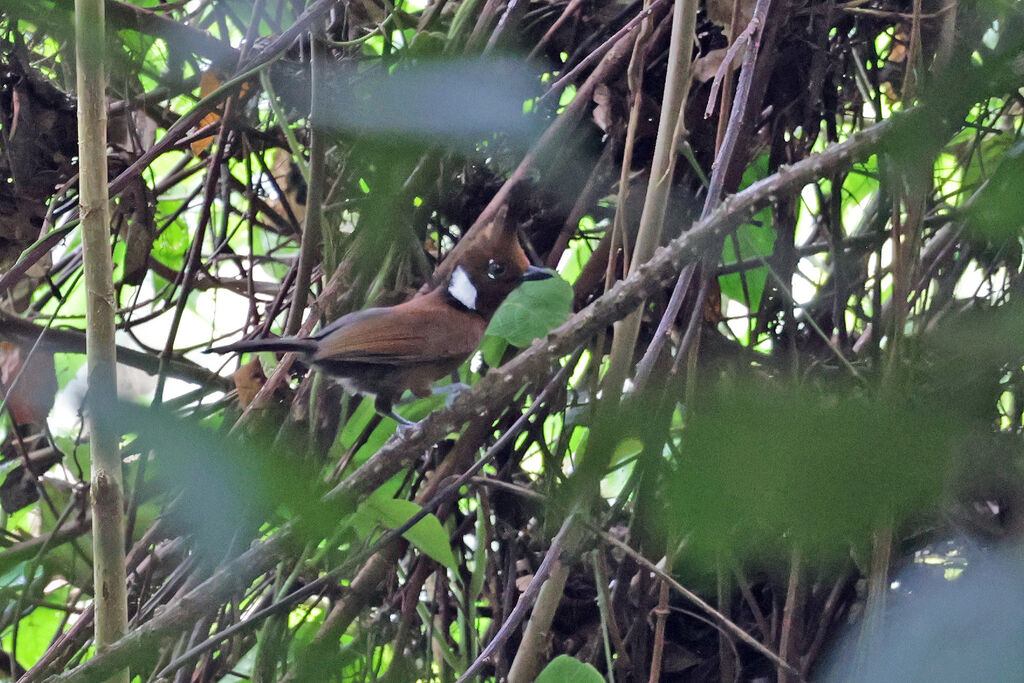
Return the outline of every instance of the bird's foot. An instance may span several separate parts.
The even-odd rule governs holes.
[[[389,416],[398,423],[395,432],[396,435],[403,438],[410,438],[416,435],[422,428],[422,421],[411,421],[403,417],[392,411]]]
[[[451,384],[432,388],[432,394],[437,395],[441,395],[446,397],[445,402],[446,407],[451,407],[457,397],[464,391],[469,389],[470,385],[460,381]]]
[[[396,435],[402,438],[412,438],[420,433],[422,429],[420,422],[411,422],[407,424],[400,424],[396,427],[395,434]]]
[[[420,423],[411,421],[398,414],[394,408],[395,404],[387,397],[376,396],[374,403],[374,408],[378,415],[385,418],[389,418],[397,422],[399,431],[405,431],[412,427],[416,426]]]

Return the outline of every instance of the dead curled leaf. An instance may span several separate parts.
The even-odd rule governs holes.
[[[706,54],[694,60],[691,71],[692,76],[695,82],[702,83],[706,82],[714,78],[721,65],[727,51],[726,47],[710,51]]]
[[[594,107],[593,114],[594,121],[603,132],[608,132],[612,122],[611,105],[611,95],[608,87],[602,83],[595,88],[592,98],[596,106]]]
[[[200,91],[199,95],[201,99],[206,97],[218,89],[226,80],[225,76],[216,69],[212,68],[205,71],[200,78]],[[222,105],[203,116],[194,130],[199,130],[220,120]],[[212,144],[214,136],[210,135],[193,140],[190,144],[193,154],[198,155],[204,151]],[[239,94],[242,99],[251,92],[251,87],[249,83],[242,83]]]
[[[241,366],[232,376],[238,396],[238,402],[243,409],[249,405],[266,382],[267,378],[258,358],[255,357],[246,364]]]
[[[0,370],[2,374],[3,393],[6,399],[6,404],[16,424],[36,424],[44,422],[52,409],[57,389],[57,382],[53,355],[37,350],[25,360],[26,352],[16,345],[3,340],[0,344]],[[13,390],[8,390],[13,384]]]

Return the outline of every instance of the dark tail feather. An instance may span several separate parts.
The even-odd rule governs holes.
[[[311,355],[316,352],[317,343],[314,339],[282,338],[269,338],[242,341],[234,344],[207,349],[204,353],[221,353],[267,351],[293,352],[305,355]]]

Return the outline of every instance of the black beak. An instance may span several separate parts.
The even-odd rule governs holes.
[[[553,277],[553,272],[548,269],[542,268],[536,266],[530,265],[522,276],[522,281],[534,281],[547,279]]]

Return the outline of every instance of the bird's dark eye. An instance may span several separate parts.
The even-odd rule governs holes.
[[[506,270],[505,266],[502,263],[492,260],[488,263],[488,277],[492,279],[498,278],[504,275]]]

